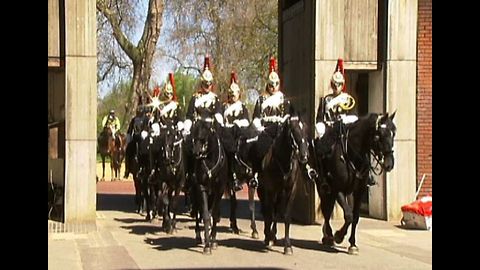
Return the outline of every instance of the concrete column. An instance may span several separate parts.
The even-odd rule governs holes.
[[[388,220],[401,220],[401,206],[415,200],[416,174],[416,62],[417,20],[417,0],[396,0],[388,2],[387,45],[386,74],[386,111],[390,113],[397,111],[394,121],[397,127],[397,132],[394,144],[395,164],[394,168],[391,172],[386,174],[386,192],[387,200],[386,207]]]
[[[384,111],[385,83],[384,75],[385,73],[385,68],[382,64],[382,69],[369,73],[368,111],[372,113],[381,113]],[[376,176],[374,175],[377,185],[373,186],[368,189],[369,195],[369,216],[380,219],[387,219],[386,202],[387,199],[385,189],[385,176],[383,173],[382,175]]]
[[[96,155],[96,125],[97,103],[96,70],[96,0],[79,1],[73,0],[65,0],[65,79],[66,103],[65,107],[66,117],[66,138],[65,199],[65,224],[85,226],[88,228],[95,227],[96,209],[96,181],[95,177]]]

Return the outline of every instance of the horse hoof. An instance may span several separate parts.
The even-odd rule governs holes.
[[[293,255],[293,251],[292,247],[284,247],[284,255]]]
[[[274,241],[272,240],[265,240],[265,244],[267,247],[271,247],[274,246]]]
[[[335,243],[339,244],[343,242],[344,237],[340,235],[339,231],[337,231],[334,236]]]
[[[359,250],[358,247],[354,246],[350,246],[348,249],[348,254],[351,255],[357,255],[359,254]]]
[[[203,255],[211,255],[212,254],[211,249],[210,247],[204,247],[203,251]]]
[[[256,231],[252,232],[252,235],[251,235],[253,239],[258,239],[259,237],[258,232],[254,232]]]
[[[333,246],[334,244],[334,242],[333,237],[323,237],[322,240],[322,244],[329,246]]]
[[[216,250],[218,247],[218,243],[216,242],[212,242],[211,245],[211,249]]]

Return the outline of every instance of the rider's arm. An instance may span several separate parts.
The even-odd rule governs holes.
[[[107,122],[108,116],[104,116],[104,118],[102,120],[102,127],[106,127],[105,126]]]
[[[257,129],[258,130],[263,130],[264,128],[261,123],[261,109],[262,97],[259,97],[257,101],[255,106],[254,111],[252,118],[252,121],[255,126]]]
[[[218,123],[222,126],[224,126],[223,111],[222,106],[219,100],[218,96],[215,97],[214,110],[214,117]]]
[[[195,107],[194,106],[196,98],[195,95],[191,97],[187,110],[184,123],[184,129],[186,133],[189,133],[192,125],[192,122],[194,114]]]
[[[116,130],[120,130],[120,121],[118,117],[115,117],[114,123],[116,127]]]
[[[324,121],[325,121],[325,98],[322,97],[320,100],[317,112],[316,121],[315,127],[316,131],[320,138],[325,134],[325,131],[326,129]]]

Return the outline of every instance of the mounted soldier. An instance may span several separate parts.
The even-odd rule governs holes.
[[[347,138],[346,130],[348,126],[358,120],[358,117],[352,112],[355,105],[355,100],[351,95],[347,93],[345,81],[345,74],[343,66],[343,59],[339,58],[334,72],[330,81],[330,89],[332,93],[320,98],[319,106],[317,110],[316,123],[315,127],[319,138],[316,141],[316,146],[320,155],[320,159],[328,158],[335,144],[335,143],[339,138],[344,145]],[[369,186],[376,184],[370,175],[368,182]]]
[[[255,174],[252,184],[254,185],[258,185],[257,173],[262,170],[261,160],[268,150],[279,131],[282,124],[290,117],[292,108],[289,100],[284,95],[280,89],[280,79],[278,74],[276,71],[276,61],[274,57],[270,57],[268,79],[266,84],[265,91],[258,99],[255,105],[252,121],[257,130],[261,132],[258,138],[257,149],[257,160],[253,163]]]
[[[233,182],[233,190],[238,191],[242,189],[241,184],[236,175],[233,171],[234,153],[236,150],[236,142],[242,131],[242,129],[247,128],[250,124],[248,117],[249,117],[247,108],[240,99],[240,94],[241,90],[237,81],[235,72],[232,71],[231,76],[229,89],[227,91],[227,100],[223,105],[223,115],[225,122],[225,127],[222,138],[226,152],[229,165],[229,174]]]
[[[185,135],[189,134],[192,126],[195,122],[201,118],[210,121],[215,122],[222,126],[224,125],[224,123],[221,108],[222,110],[221,104],[217,95],[212,91],[213,85],[213,75],[210,69],[210,61],[209,56],[206,56],[205,59],[203,71],[201,75],[201,80],[200,87],[196,93],[192,97],[188,105],[186,115],[186,119],[184,124]]]

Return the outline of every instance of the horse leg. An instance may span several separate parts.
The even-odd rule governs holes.
[[[220,207],[218,203],[214,208],[212,212],[213,219],[213,223],[211,233],[211,246],[213,250],[217,249],[218,245],[216,238],[217,232],[217,224],[220,220]]]
[[[323,238],[322,239],[322,244],[330,246],[333,246],[334,243],[332,229],[330,223],[330,219],[333,212],[335,201],[335,197],[331,194],[327,194],[329,195],[321,195],[320,207],[321,207],[322,214],[324,218],[324,223],[322,227]]]
[[[273,217],[273,207],[270,196],[267,195],[269,194],[265,194],[265,195],[261,201],[262,207],[262,211],[264,218],[264,232],[265,238],[264,242],[267,247],[270,247],[274,245],[274,239],[272,236],[272,230],[271,232]]]
[[[113,160],[112,156],[110,156],[110,160],[111,176],[111,181],[112,181],[116,180],[114,178],[114,158]]]
[[[239,229],[237,225],[236,218],[236,212],[237,204],[236,193],[232,189],[228,188],[230,195],[230,227],[232,230],[234,234],[239,234]]]
[[[206,255],[211,255],[210,234],[210,214],[208,208],[208,197],[207,192],[205,187],[201,186],[200,188],[201,192],[201,201],[203,217],[204,227],[204,233],[205,245],[203,250],[203,254]]]
[[[105,175],[105,155],[101,154],[102,164],[102,176],[101,181],[104,181]]]
[[[256,188],[254,187],[249,187],[248,189],[249,207],[251,214],[251,220],[252,238],[257,239],[259,238],[257,228],[256,230],[255,215],[255,203],[254,196]]]
[[[348,228],[352,222],[353,220],[353,214],[352,209],[348,203],[347,199],[347,195],[346,197],[343,192],[339,192],[337,195],[337,200],[344,212],[344,223],[342,227],[335,233],[334,237],[335,243],[340,244],[343,240],[345,235],[346,235]],[[348,199],[352,199],[350,195]]]
[[[359,250],[357,246],[356,245],[356,228],[358,224],[360,211],[361,199],[365,189],[364,187],[360,187],[359,191],[354,193],[353,217],[351,233],[349,240],[350,244],[350,246],[348,250],[348,253],[352,255],[358,255]]]
[[[285,227],[285,231],[284,250],[284,255],[292,255],[293,251],[289,235],[289,232],[291,220],[291,211],[294,203],[296,187],[296,182],[294,182],[292,187],[287,189],[285,193],[286,193],[287,205],[286,205],[284,221]]]
[[[151,219],[151,197],[148,182],[147,184],[146,176],[143,172],[142,174],[142,178],[141,183],[142,181],[142,188],[145,202],[146,214],[147,212],[145,219],[148,221],[152,220]]]
[[[137,213],[140,213],[142,205],[141,187],[141,183],[136,174],[134,174],[134,179],[135,197],[135,204],[137,207]]]

